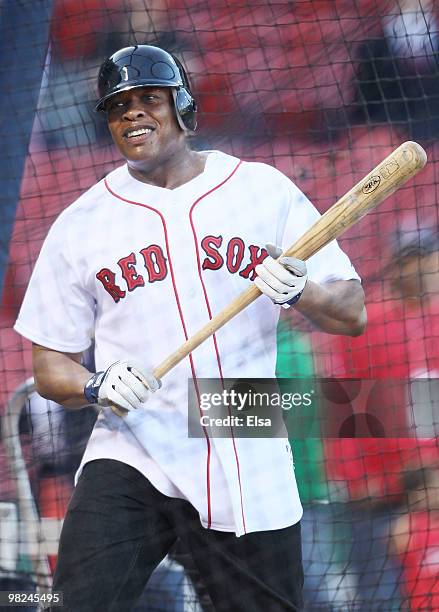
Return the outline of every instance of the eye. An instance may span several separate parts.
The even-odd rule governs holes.
[[[109,102],[108,100],[106,107],[106,111],[109,112],[116,110],[119,110],[124,108],[126,104],[123,101],[119,100],[110,100]]]
[[[157,101],[159,99],[157,95],[150,93],[148,94],[146,94],[142,95],[142,101],[146,102],[148,103]]]

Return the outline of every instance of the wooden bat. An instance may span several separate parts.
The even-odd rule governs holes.
[[[354,224],[410,179],[425,166],[427,159],[426,151],[414,141],[407,141],[397,148],[330,208],[290,247],[282,254],[306,260]],[[160,379],[209,337],[262,294],[253,283],[197,332],[153,370],[154,376]]]

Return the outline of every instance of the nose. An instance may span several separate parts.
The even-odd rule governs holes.
[[[146,116],[146,113],[140,102],[133,99],[127,106],[124,113],[124,118],[130,121],[134,121],[134,120],[142,118]]]
[[[140,95],[137,95],[137,92],[132,92],[132,94],[128,100],[126,100],[126,104],[124,112],[124,116],[127,120],[132,121],[143,118],[147,115],[146,109],[142,99]]]

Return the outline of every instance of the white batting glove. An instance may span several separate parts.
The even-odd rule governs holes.
[[[269,256],[260,264],[255,267],[255,271],[257,275],[254,282],[261,292],[268,296],[274,303],[280,305],[284,308],[288,308],[299,300],[308,279],[306,264],[304,261],[291,257],[282,257],[277,261],[276,259],[282,254],[282,249],[268,242],[266,248]]]
[[[127,412],[139,409],[147,400],[150,392],[154,392],[160,388],[161,384],[152,374],[143,370],[138,364],[132,361],[125,360],[113,363],[105,372],[99,372],[93,375],[84,387],[84,394],[89,403],[95,403],[103,407],[111,407],[115,413],[121,416]]]

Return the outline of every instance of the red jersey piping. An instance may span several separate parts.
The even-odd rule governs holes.
[[[165,218],[160,211],[149,205],[128,199],[121,196],[111,189],[106,178],[104,180],[105,186],[111,195],[120,200],[127,203],[145,208],[157,214],[162,222],[163,229],[171,276],[172,283],[176,302],[185,338],[187,340],[188,336],[179,298],[172,263],[169,246],[168,236]],[[203,429],[207,445],[207,460],[206,475],[207,497],[208,523],[208,528],[210,528],[211,522],[211,503],[210,480],[210,468],[211,448],[210,439],[204,427]],[[190,365],[194,383],[197,389],[196,377],[192,354],[189,354]]]
[[[196,253],[198,273],[202,287],[208,313],[210,319],[212,319],[212,313],[206,287],[202,275],[201,261],[199,253],[198,240],[193,220],[193,213],[195,206],[212,193],[223,186],[228,180],[232,178],[242,163],[241,159],[231,173],[220,183],[196,199],[192,205],[189,213],[190,223],[193,235]],[[246,526],[243,502],[243,498],[241,482],[240,467],[236,444],[233,432],[233,428],[231,428],[231,434],[236,463],[240,495],[241,515],[245,534],[246,532]],[[213,333],[213,339],[217,360],[220,377],[223,381],[223,376],[220,355],[216,335]]]

